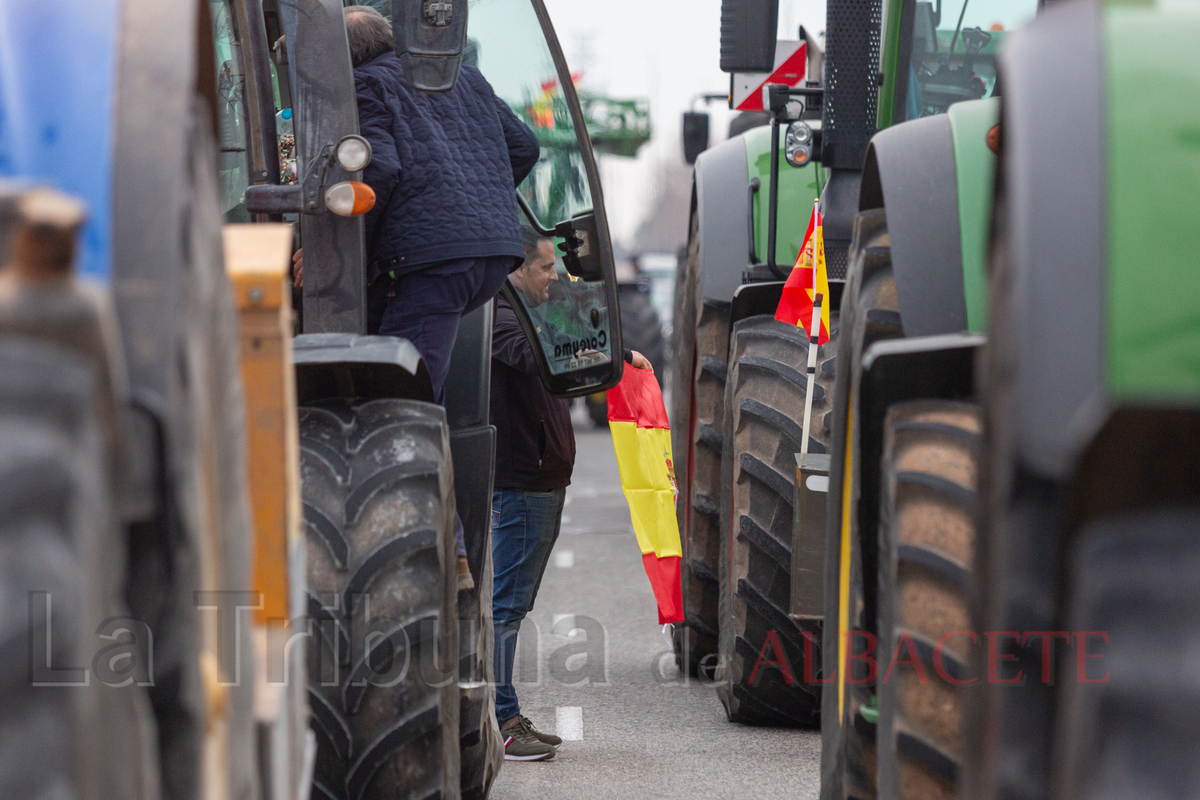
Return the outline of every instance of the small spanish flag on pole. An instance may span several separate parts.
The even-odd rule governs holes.
[[[814,201],[814,207],[800,253],[782,291],[782,296],[775,315],[777,320],[809,330],[812,324],[815,297],[819,295],[828,300],[829,290],[823,242],[823,220],[818,208],[819,201]],[[820,308],[821,321],[818,344],[823,345],[829,341],[830,319],[829,303],[825,302]]]
[[[657,602],[660,624],[683,622],[680,574],[681,542],[676,520],[675,506],[677,490],[673,467],[669,423],[660,387],[652,371],[626,366],[620,383],[607,393],[608,414],[624,492],[630,509],[632,523],[643,557],[643,562]]]

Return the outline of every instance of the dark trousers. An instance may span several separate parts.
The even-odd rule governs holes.
[[[512,268],[514,259],[508,256],[441,262],[393,279],[382,273],[374,282],[368,292],[368,332],[400,337],[411,341],[422,355],[430,375],[436,401],[444,405],[444,384],[461,317],[492,300],[499,291]]]

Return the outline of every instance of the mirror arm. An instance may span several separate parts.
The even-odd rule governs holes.
[[[520,192],[519,190],[514,190],[516,195],[518,204],[520,208],[533,228],[541,235],[545,237],[553,237],[557,235],[554,230],[544,227],[540,222],[527,201]]]

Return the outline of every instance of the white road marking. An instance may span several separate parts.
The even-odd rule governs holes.
[[[574,553],[570,550],[564,550],[554,553],[554,563],[557,568],[572,568],[574,565]]]
[[[564,637],[572,637],[577,629],[576,614],[552,614],[551,634]]]
[[[583,739],[583,716],[581,707],[567,707],[556,707],[556,734],[565,741],[579,741]]]

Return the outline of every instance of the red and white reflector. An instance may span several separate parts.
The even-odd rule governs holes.
[[[731,109],[739,111],[767,111],[766,87],[771,84],[780,84],[793,88],[799,85],[806,77],[807,61],[807,42],[795,40],[779,40],[776,47],[775,68],[771,73],[736,73],[732,74]]]

